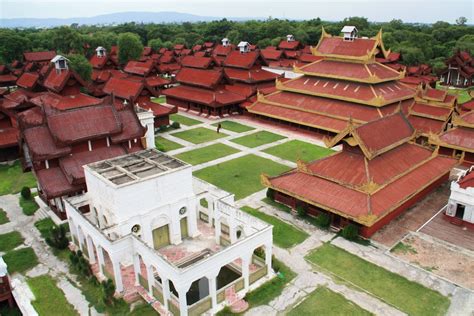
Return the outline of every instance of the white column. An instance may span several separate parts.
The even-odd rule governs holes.
[[[99,267],[99,271],[102,276],[104,276],[103,266],[105,265],[104,257],[103,254],[103,250],[101,246],[98,246],[97,249],[98,263]]]
[[[209,292],[211,297],[212,307],[212,312],[216,312],[217,306],[217,291],[216,276],[211,276],[213,277],[208,277],[209,283]]]
[[[244,256],[242,256],[242,272],[244,279],[244,287],[246,291],[249,289],[250,283],[249,284],[250,280],[249,281],[250,273],[249,268],[252,258],[252,252],[250,252],[250,253]]]
[[[147,274],[148,288],[149,293],[153,298],[153,290],[154,280],[153,267],[150,265],[146,265]]]
[[[163,293],[164,305],[165,309],[169,311],[169,308],[168,301],[170,298],[170,293],[169,280],[167,279],[162,278],[162,285]]]
[[[265,263],[267,266],[267,275],[270,276],[272,272],[272,245],[271,243],[265,245]]]
[[[135,286],[138,286],[139,284],[139,279],[140,267],[140,263],[139,256],[138,255],[134,255],[133,258],[133,262],[135,278]]]
[[[90,238],[91,237],[85,237],[87,245],[89,260],[90,263],[93,264],[97,261],[96,260],[94,252],[94,246]]]
[[[116,289],[117,292],[122,292],[123,290],[123,286],[121,272],[121,268],[119,260],[114,260],[116,259],[111,258],[113,269],[114,276]]]
[[[220,245],[221,229],[221,225],[220,218],[216,217],[215,217],[215,239],[216,243]]]
[[[237,240],[236,229],[235,220],[233,216],[228,219],[229,225],[229,235],[231,244],[234,244]]]
[[[186,295],[189,288],[189,286],[185,287],[187,286],[177,289],[179,298],[180,315],[183,316],[187,316],[188,314],[188,310],[187,299]]]
[[[82,253],[83,251],[83,241],[84,235],[83,237],[82,228],[81,230],[78,226],[77,232],[78,230],[78,237],[79,249],[80,249]]]

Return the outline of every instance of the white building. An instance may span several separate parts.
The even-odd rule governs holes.
[[[474,165],[468,170],[464,171],[458,178],[457,180],[451,183],[451,192],[446,212],[447,217],[452,223],[473,228],[474,228]]]
[[[192,167],[155,149],[149,149],[119,157],[94,163],[84,166],[88,193],[67,199],[65,204],[70,228],[74,243],[83,251],[99,276],[106,276],[114,280],[117,289],[125,298],[137,289],[145,299],[159,302],[157,309],[183,315],[197,315],[207,311],[216,312],[233,297],[238,297],[273,275],[271,267],[272,249],[272,226],[233,207],[234,196],[192,177]],[[253,254],[256,249],[264,249],[265,254],[263,260]],[[84,214],[80,211],[88,204],[90,211]],[[134,275],[130,281],[127,275]]]

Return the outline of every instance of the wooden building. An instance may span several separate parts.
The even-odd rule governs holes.
[[[462,88],[470,87],[474,85],[474,58],[466,51],[458,51],[450,58],[446,62],[447,68],[441,73],[440,77],[440,81],[442,85],[452,86]]]
[[[398,112],[358,126],[349,121],[345,128],[334,137],[325,141],[329,147],[339,144],[343,144],[343,150],[329,156],[309,163],[298,161],[298,168],[275,177],[262,176],[262,184],[275,191],[274,199],[293,208],[302,207],[313,217],[323,213],[330,215],[332,226],[339,228],[351,223],[358,227],[361,236],[369,237],[417,202],[442,183],[448,180],[451,168],[456,165],[457,160],[441,155],[413,142],[416,132],[403,113]]]

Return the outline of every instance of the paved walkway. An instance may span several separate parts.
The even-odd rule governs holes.
[[[40,217],[42,213],[38,213],[33,216],[28,216],[24,215],[19,204],[19,194],[15,195],[8,195],[0,196],[0,204],[6,213],[10,220],[9,224],[0,225],[0,234],[15,230],[20,232],[25,239],[24,244],[29,247],[32,247],[38,258],[39,264],[35,267],[26,273],[26,277],[35,277],[40,275],[49,274],[58,281],[57,285],[64,293],[67,299],[74,307],[80,315],[100,315],[95,309],[89,307],[89,303],[80,290],[69,281],[77,282],[75,275],[70,274],[68,265],[64,262],[60,260],[52,253],[50,248],[43,239],[34,224]]]

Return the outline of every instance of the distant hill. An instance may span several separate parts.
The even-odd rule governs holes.
[[[27,28],[30,27],[52,27],[66,25],[70,25],[77,22],[80,25],[104,25],[119,24],[128,22],[145,23],[171,23],[194,22],[219,20],[224,17],[202,16],[176,12],[122,12],[118,13],[106,14],[92,17],[60,18],[22,18],[0,19],[0,27],[12,28],[17,27]],[[251,19],[263,19],[261,18],[242,18],[234,17],[226,19],[237,21],[243,21]]]

